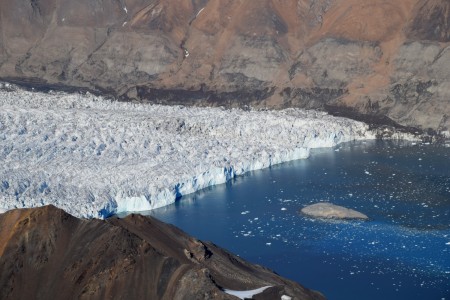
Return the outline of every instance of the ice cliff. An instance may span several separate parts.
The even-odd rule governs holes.
[[[7,209],[38,206],[52,204],[80,217],[105,217],[118,212],[149,210],[173,203],[176,198],[212,185],[223,183],[235,176],[283,162],[308,157],[310,148],[331,147],[342,142],[358,139],[370,139],[374,137],[365,124],[347,119],[333,117],[321,112],[290,109],[279,111],[225,109],[134,104],[109,100],[89,94],[35,93],[9,88],[4,83],[0,88],[0,208]]]

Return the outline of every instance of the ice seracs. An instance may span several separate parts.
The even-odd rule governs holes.
[[[234,109],[147,105],[112,101],[88,94],[34,93],[0,85],[0,207],[7,209],[19,207],[31,207],[53,204],[78,217],[106,217],[117,212],[149,210],[173,203],[178,197],[228,180],[249,171],[266,168],[279,163],[308,157],[310,148],[331,147],[345,141],[375,138],[365,124],[347,119],[333,117],[321,112],[292,109],[277,111],[246,111]]]

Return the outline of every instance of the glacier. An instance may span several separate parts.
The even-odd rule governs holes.
[[[141,104],[117,101],[86,93],[69,94],[60,92],[41,93],[23,90],[5,83],[0,84],[0,210],[53,204],[78,217],[93,218],[104,218],[116,213],[149,210],[171,204],[179,197],[213,185],[219,184],[250,171],[265,168],[287,161],[308,158],[311,148],[332,147],[339,143],[353,140],[374,139],[375,135],[366,124],[348,119],[331,116],[323,112],[297,109],[273,110],[250,110]]]

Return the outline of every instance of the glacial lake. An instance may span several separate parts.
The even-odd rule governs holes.
[[[254,263],[261,264],[310,288],[321,291],[329,299],[450,299],[450,147],[387,141],[369,141],[342,144],[332,149],[315,149],[310,158],[274,166],[268,169],[252,172],[225,184],[216,186],[181,198],[173,205],[146,213],[174,225],[199,238],[211,241]],[[325,221],[308,218],[298,212],[303,206],[320,201],[327,201],[358,210],[369,216],[371,221]]]

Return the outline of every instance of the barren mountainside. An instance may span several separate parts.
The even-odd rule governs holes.
[[[12,1],[0,0],[0,78],[40,86],[85,88],[132,100],[184,104],[269,107],[273,108],[294,107],[316,108],[352,114],[356,112],[381,118],[385,116],[403,125],[446,131],[450,124],[450,0],[434,0],[365,1],[357,0],[268,0],[255,1],[207,0],[105,0],[22,0]]]
[[[0,215],[0,299],[7,299],[238,299],[226,293],[222,289],[241,290],[249,290],[269,286],[264,292],[256,295],[253,299],[280,299],[284,295],[289,296],[293,299],[325,299],[320,293],[311,291],[260,266],[253,265],[211,243],[201,241],[189,236],[175,227],[161,222],[153,218],[136,215],[131,215],[123,219],[113,218],[105,221],[96,219],[78,219],[53,206],[46,206],[41,208],[12,210]]]

